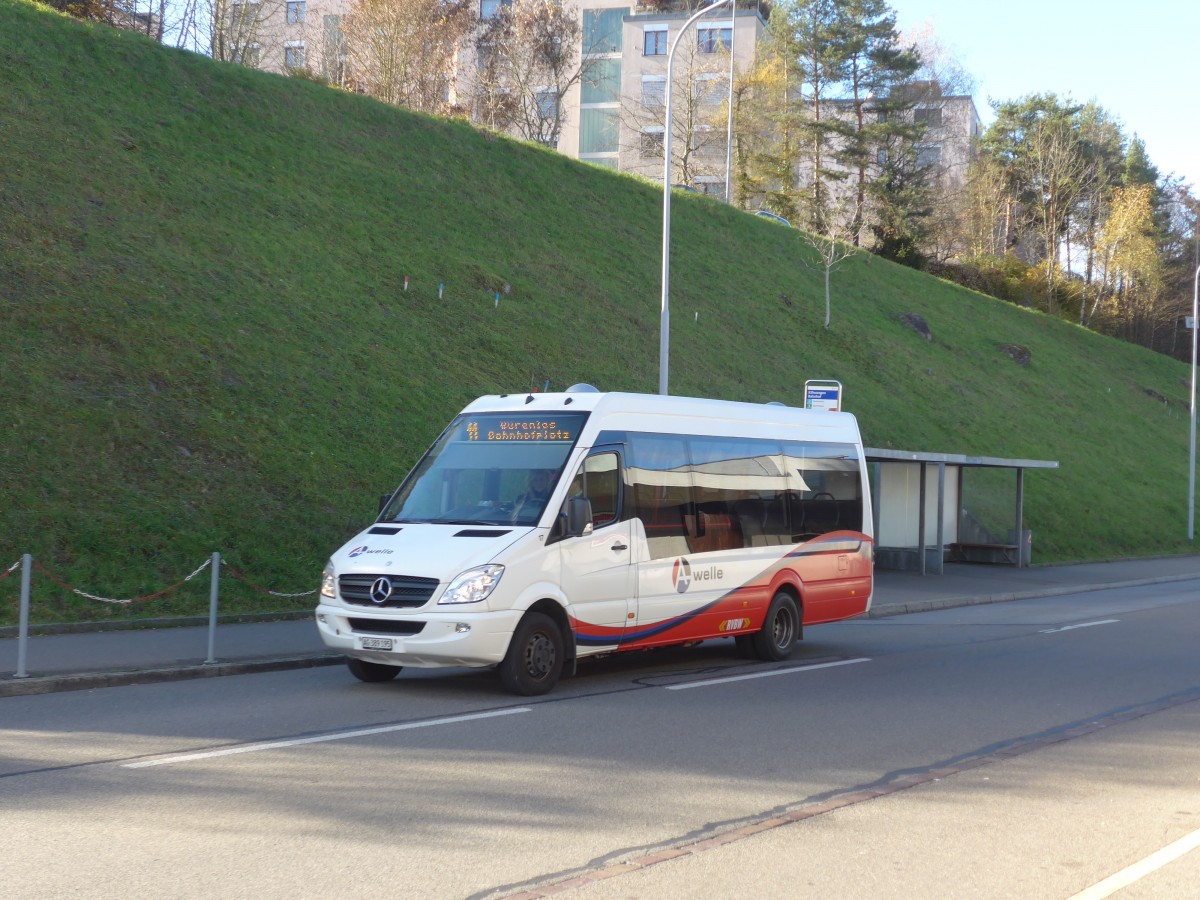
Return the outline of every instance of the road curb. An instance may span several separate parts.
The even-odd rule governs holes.
[[[318,667],[334,665],[344,662],[345,657],[339,654],[317,654],[242,661],[235,661],[141,669],[35,676],[18,679],[9,675],[0,680],[0,698],[143,684],[147,684],[255,673]]]

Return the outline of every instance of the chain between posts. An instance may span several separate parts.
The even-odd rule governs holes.
[[[285,599],[291,599],[313,595],[317,593],[318,589],[314,589],[304,592],[286,593],[274,591],[263,587],[252,582],[238,569],[224,560],[223,565],[234,577],[248,586],[262,594]]]
[[[128,606],[137,603],[159,598],[174,592],[192,580],[212,564],[213,559],[209,558],[181,580],[160,591],[127,599],[105,597],[79,589],[54,575],[37,560],[33,560],[33,566],[49,579],[64,589],[87,599],[107,604]],[[265,595],[285,599],[293,599],[315,595],[318,589],[301,592],[281,592],[268,589],[251,581],[239,570],[226,562],[224,566],[236,578],[256,591]],[[20,559],[0,574],[0,581],[7,577],[21,567]]]
[[[167,595],[177,590],[193,578],[211,564],[211,559],[208,559],[193,572],[177,583],[155,593],[127,599],[108,598],[92,594],[72,586],[56,577],[37,561],[34,561],[34,566],[45,575],[57,584],[77,595],[99,602],[116,605],[130,605],[136,602],[142,602]]]
[[[19,609],[19,621],[17,667],[14,678],[24,678],[29,677],[26,667],[28,636],[28,619],[30,595],[29,575],[34,568],[64,589],[79,596],[102,603],[125,606],[165,596],[175,591],[192,580],[207,568],[212,567],[208,637],[208,653],[204,664],[214,664],[218,661],[215,654],[215,637],[217,618],[220,567],[222,562],[219,553],[214,553],[194,570],[178,582],[162,590],[138,597],[125,599],[103,597],[74,587],[51,573],[29,554],[23,555],[21,559],[0,573],[0,580],[5,579],[18,569],[22,571],[21,593]],[[316,594],[318,589],[302,592],[287,593],[269,590],[248,580],[239,570],[226,564],[231,574],[262,594],[282,598],[298,598]]]

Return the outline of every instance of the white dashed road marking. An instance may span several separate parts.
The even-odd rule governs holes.
[[[857,658],[853,659],[800,667],[792,667],[776,669],[770,671],[724,677],[667,686],[666,690],[683,690],[688,689],[780,675],[807,672],[821,669],[867,662],[870,658]]]
[[[124,768],[137,769],[176,764],[232,755],[285,748],[294,746],[350,739],[361,737],[437,726],[530,712],[530,707],[517,708],[449,717],[426,721],[332,733],[317,736],[235,746],[211,751],[205,751],[125,764]]]

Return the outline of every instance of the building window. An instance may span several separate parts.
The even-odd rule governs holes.
[[[580,111],[580,154],[605,153],[615,153],[618,149],[618,109],[591,109],[585,108]]]
[[[639,156],[643,159],[662,159],[664,151],[664,128],[660,126],[652,126],[641,130],[639,137]]]
[[[714,129],[706,126],[696,129],[693,135],[692,150],[696,155],[707,158],[719,157],[723,159],[726,155],[727,139],[727,131],[723,129]]]
[[[665,98],[666,80],[665,76],[653,75],[642,75],[642,104],[646,109],[657,111],[662,109],[665,104]]]
[[[722,23],[700,27],[697,32],[697,50],[702,53],[714,53],[719,51],[728,52],[731,44],[732,30],[730,24]]]
[[[584,9],[582,22],[583,34],[583,54],[600,54],[621,53],[623,49],[622,28],[623,18],[630,13],[628,7],[614,9]]]
[[[284,54],[284,65],[286,69],[300,69],[304,67],[305,63],[305,50],[303,42],[297,41],[290,41],[285,43]]]
[[[493,44],[480,42],[477,46],[476,66],[479,71],[485,71],[491,63],[495,52],[495,48]]]
[[[728,95],[728,75],[724,73],[706,73],[697,75],[695,81],[695,99],[702,106],[715,107],[723,103]]]
[[[581,103],[614,103],[619,101],[621,72],[621,61],[617,59],[599,59],[590,61],[581,86]]]
[[[241,2],[241,0],[234,0],[230,7],[230,18],[232,28],[244,27],[258,20],[260,5],[256,0],[248,0],[248,2]]]
[[[501,6],[507,6],[511,5],[511,0],[480,0],[480,21],[487,21],[494,18]]]
[[[694,180],[694,184],[697,190],[703,194],[721,199],[724,199],[725,193],[725,185],[723,179],[719,179],[714,176],[697,176]]]
[[[544,121],[549,121],[554,119],[558,116],[559,102],[558,92],[552,88],[536,90],[535,95],[536,110],[539,118]]]
[[[942,112],[941,108],[919,108],[914,110],[914,122],[932,127],[940,127],[942,124]]]
[[[916,162],[919,167],[926,167],[939,165],[941,161],[941,147],[938,145],[929,145],[918,148]]]
[[[305,20],[306,4],[305,0],[289,0],[286,4],[286,22],[289,24],[303,24]]]
[[[662,56],[668,53],[667,31],[667,25],[645,25],[644,30],[643,56]]]
[[[243,48],[236,45],[232,47],[231,61],[237,64],[252,68],[258,68],[260,64],[261,54],[260,45],[257,43],[247,45]]]

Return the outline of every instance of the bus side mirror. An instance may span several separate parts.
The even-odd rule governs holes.
[[[593,516],[590,500],[582,497],[573,497],[568,500],[567,507],[567,536],[571,537],[588,535],[592,532],[593,526],[592,520]]]

